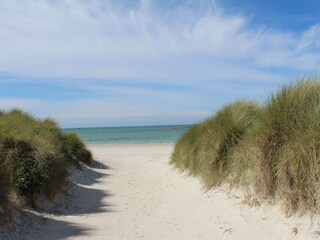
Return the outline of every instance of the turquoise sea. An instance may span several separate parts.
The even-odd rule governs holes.
[[[173,143],[177,141],[192,125],[171,125],[169,126],[150,126],[128,127],[110,127],[88,128],[72,128],[64,129],[64,132],[69,133],[77,133],[86,144],[128,144],[151,143]]]

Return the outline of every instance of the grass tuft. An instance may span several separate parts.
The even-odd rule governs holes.
[[[230,156],[244,136],[246,132],[251,126],[255,118],[259,111],[259,107],[256,103],[247,101],[239,101],[225,107],[214,116],[206,121],[191,128],[180,140],[177,144],[173,153],[171,162],[181,169],[187,169],[191,174],[201,176],[207,187],[211,187],[219,185],[226,179],[228,175],[232,173],[230,167],[232,165]]]
[[[73,133],[68,133],[70,134],[65,134],[64,139],[64,144],[66,151],[66,152],[70,158],[71,159],[77,162],[78,161],[82,162],[86,164],[90,164],[92,161],[92,155],[90,151],[88,151],[86,147],[77,134]]]
[[[55,121],[51,119],[40,120],[18,109],[7,112],[0,111],[0,210],[4,211],[8,217],[9,213],[10,199],[8,196],[13,194],[19,197],[25,198],[32,207],[36,207],[36,201],[38,196],[44,196],[51,199],[65,184],[68,173],[68,166],[72,163],[81,161],[82,162],[90,163],[91,155],[79,138],[73,138],[70,142],[70,136],[63,134]],[[0,214],[0,221],[6,217]]]
[[[258,163],[257,168],[259,174],[256,177],[255,187],[258,193],[262,193],[263,197],[277,197],[283,202],[283,206],[286,212],[304,211],[319,211],[320,195],[319,188],[320,184],[319,173],[320,160],[319,156],[320,150],[320,82],[314,80],[312,81],[303,81],[283,87],[281,91],[276,94],[270,96],[267,101],[266,108],[261,119],[253,139],[261,152],[262,157]]]
[[[275,94],[270,95],[262,109],[252,102],[241,101],[227,106],[217,113],[214,117],[194,126],[177,142],[171,161],[174,165],[195,175],[201,176],[207,187],[213,187],[223,183],[228,183],[232,186],[241,186],[250,191],[249,195],[255,199],[270,201],[274,200],[279,201],[286,213],[301,212],[299,213],[311,212],[320,213],[320,207],[320,82],[316,79],[310,79],[287,85]]]

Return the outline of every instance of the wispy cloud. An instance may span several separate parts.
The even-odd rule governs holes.
[[[142,112],[146,115],[155,113],[147,103],[154,103],[162,114],[173,112],[203,112],[212,111],[225,102],[244,96],[248,93],[255,98],[260,99],[262,94],[284,82],[294,78],[299,74],[308,74],[319,70],[320,58],[320,24],[311,26],[300,33],[270,29],[266,26],[253,26],[252,19],[240,14],[236,15],[225,14],[223,6],[214,1],[173,1],[167,6],[161,1],[143,0],[139,1],[65,0],[52,1],[48,0],[2,0],[0,4],[0,72],[2,76],[0,83],[13,81],[33,83],[42,82],[54,82],[61,85],[74,86],[96,93],[96,97],[78,99],[77,107],[91,105],[86,108],[86,114],[96,105],[100,109],[112,107],[99,104],[107,100],[123,112],[133,110],[139,116],[139,105],[144,104]],[[73,101],[68,107],[72,110],[76,108]],[[65,111],[68,104],[64,104],[59,111]],[[176,87],[174,91],[168,91],[171,85]],[[45,97],[38,100],[46,103]],[[2,100],[1,104],[12,105]],[[111,97],[101,97],[104,93]],[[183,92],[177,90],[186,87]],[[218,91],[223,88],[224,94]],[[258,84],[264,84],[259,89]]]
[[[142,81],[148,81],[153,78],[163,79],[181,74],[181,68],[188,73],[183,75],[194,77],[200,73],[188,66],[197,63],[199,58],[210,58],[202,63],[206,76],[214,72],[204,68],[211,66],[217,71],[214,67],[217,63],[227,61],[226,68],[232,68],[231,61],[245,61],[249,63],[254,63],[262,67],[288,67],[300,69],[307,71],[316,68],[320,58],[308,51],[310,47],[319,49],[318,37],[319,31],[319,26],[312,26],[299,36],[261,28],[252,29],[245,16],[225,16],[222,9],[213,4],[205,11],[201,8],[192,10],[183,5],[175,6],[167,16],[163,11],[152,8],[151,1],[141,1],[136,8],[118,8],[109,1],[80,1],[76,0],[66,1],[21,1],[3,0],[0,5],[0,29],[1,71],[37,76],[114,79],[127,79],[133,77]],[[304,65],[306,58],[312,62]]]

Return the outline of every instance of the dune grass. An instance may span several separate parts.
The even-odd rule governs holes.
[[[86,164],[91,164],[92,159],[92,155],[90,151],[88,151],[85,145],[82,141],[77,134],[74,133],[64,134],[64,144],[65,150],[70,159],[77,163],[78,161],[82,162]]]
[[[253,104],[234,103],[224,108],[212,118],[193,127],[189,132],[184,135],[176,145],[171,161],[180,169],[187,170],[193,174],[201,176],[208,188],[224,183],[228,183],[232,186],[245,186],[251,189],[255,197],[261,201],[275,200],[280,203],[286,213],[298,212],[302,213],[311,212],[320,213],[320,82],[316,79],[305,81],[301,81],[283,87],[278,93],[270,95],[265,104],[260,108]]]
[[[286,212],[299,211],[319,211],[320,195],[320,167],[320,160],[319,156],[320,150],[320,81],[303,81],[284,87],[279,93],[270,96],[267,101],[266,108],[253,137],[252,141],[256,143],[261,153],[262,157],[257,165],[257,174],[255,185],[256,191],[264,197],[271,197],[275,196],[281,200]]]
[[[228,175],[232,173],[231,168],[232,165],[230,156],[245,134],[248,128],[250,128],[258,113],[260,108],[255,102],[243,101],[239,101],[225,107],[214,116],[204,122],[194,126],[180,140],[177,144],[173,153],[171,163],[182,169],[187,169],[190,174],[201,176],[204,181],[206,186],[209,187],[220,185],[226,179]]]
[[[31,206],[35,207],[39,196],[51,198],[64,186],[68,172],[68,167],[73,163],[77,163],[81,161],[89,164],[92,158],[90,153],[80,139],[71,140],[70,136],[62,133],[55,121],[48,119],[43,120],[37,119],[26,113],[17,109],[7,112],[1,111],[0,116],[0,205],[3,209],[10,205],[8,196],[12,194],[25,199]],[[74,135],[72,139],[76,139]]]

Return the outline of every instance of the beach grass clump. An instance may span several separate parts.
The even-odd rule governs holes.
[[[257,193],[266,198],[277,197],[281,202],[286,212],[294,212],[319,211],[320,203],[320,82],[315,80],[303,81],[283,87],[278,93],[271,95],[267,101],[266,107],[252,136],[251,145],[256,145],[260,152],[260,156],[257,166],[255,177],[255,188]]]
[[[201,168],[201,163],[197,162],[199,150],[201,146],[200,137],[203,133],[204,128],[204,124],[198,124],[191,127],[181,138],[177,143],[171,159],[171,164],[174,164],[178,168],[182,170],[187,170],[191,174],[196,175],[200,174]]]
[[[270,96],[262,108],[251,102],[242,101],[226,106],[213,117],[191,128],[177,143],[171,161],[179,168],[200,176],[209,188],[223,183],[227,183],[232,186],[242,186],[249,190],[250,196],[261,201],[275,201],[280,203],[286,213],[298,212],[302,213],[311,212],[320,213],[320,80],[314,79],[312,80],[304,80],[285,86],[278,92]]]
[[[40,120],[31,116],[32,115],[16,109],[8,112],[1,112],[0,119],[0,207],[7,205],[9,195],[14,194],[27,200],[31,206],[35,207],[37,199],[40,196],[51,198],[65,185],[68,172],[68,168],[73,161],[83,161],[83,155],[70,156],[65,145],[65,139],[68,138],[61,130],[55,121],[51,119]],[[79,141],[76,146],[80,146]]]
[[[34,207],[36,198],[40,193],[51,198],[60,186],[56,184],[57,181],[63,183],[67,174],[67,166],[65,156],[63,152],[62,138],[63,134],[54,121],[48,119],[43,121],[34,118],[30,115],[19,110],[13,110],[0,116],[0,158],[2,165],[6,172],[7,181],[17,195],[26,198]],[[52,172],[57,173],[57,168],[64,174],[53,175]]]
[[[241,141],[255,120],[260,108],[255,102],[245,101],[239,101],[226,106],[211,118],[195,126],[180,139],[175,148],[171,162],[181,169],[186,169],[192,174],[201,176],[206,186],[209,187],[217,186],[226,181],[227,177],[238,169],[230,169],[235,165],[231,163],[232,158],[230,157],[235,148]]]
[[[70,134],[65,134],[64,139],[64,145],[66,152],[70,158],[71,159],[76,162],[80,161],[86,164],[90,164],[92,161],[92,156],[91,152],[87,149],[85,145],[82,141],[77,134],[73,133],[68,133]]]

